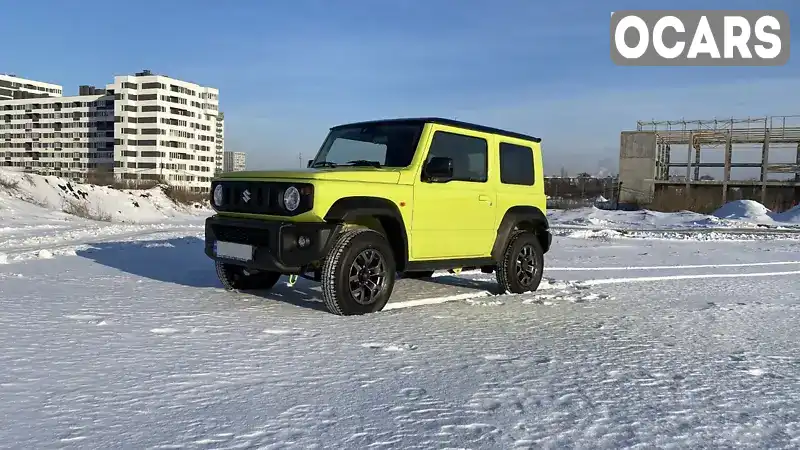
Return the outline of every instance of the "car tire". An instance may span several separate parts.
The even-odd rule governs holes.
[[[409,271],[403,272],[403,278],[416,279],[431,278],[435,271],[431,270],[429,271]]]
[[[260,290],[271,289],[280,280],[281,272],[261,271],[251,274],[246,273],[244,267],[233,264],[229,264],[216,261],[216,271],[219,279],[225,289],[233,291],[238,290]]]
[[[368,228],[358,228],[343,232],[336,239],[324,261],[321,276],[323,299],[327,309],[333,314],[342,315],[359,315],[381,311],[389,300],[395,283],[396,267],[393,253],[387,239],[381,234]],[[357,266],[366,266],[370,271],[359,271]],[[383,275],[376,275],[379,271]],[[351,278],[354,274],[357,278]]]
[[[517,230],[510,236],[501,260],[497,264],[496,277],[498,284],[504,293],[520,294],[537,290],[543,276],[544,256],[541,245],[535,233],[529,231]]]

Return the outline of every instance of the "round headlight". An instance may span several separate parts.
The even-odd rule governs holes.
[[[214,205],[218,207],[221,206],[224,200],[223,192],[223,188],[222,185],[217,185],[214,190],[213,193],[213,199]]]
[[[283,197],[283,202],[284,206],[288,211],[292,211],[296,210],[299,206],[300,202],[300,194],[297,188],[293,186],[291,186],[285,190]]]

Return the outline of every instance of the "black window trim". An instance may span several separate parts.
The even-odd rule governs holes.
[[[456,128],[464,129],[476,132],[530,141],[537,143],[541,143],[541,138],[525,134],[483,125],[451,119],[436,117],[418,117],[416,118],[400,118],[376,120],[370,121],[356,122],[334,126],[331,129],[350,126],[365,126],[373,124],[405,123],[408,124],[428,124],[448,126]]]
[[[483,141],[485,145],[484,149],[485,153],[483,177],[482,181],[469,180],[453,178],[450,181],[464,182],[469,183],[481,183],[486,184],[489,180],[489,157],[490,153],[489,148],[489,140],[484,137],[440,129],[435,129],[431,135],[430,143],[428,146],[427,153],[423,165],[423,169],[424,171],[424,166],[430,159],[432,146],[437,133],[438,133],[476,139]]]
[[[513,142],[506,141],[501,139],[502,140],[498,140],[498,170],[500,183],[503,185],[516,186],[536,186],[536,176],[537,168],[534,148],[530,145],[525,145]],[[502,164],[502,147],[504,144],[524,148],[530,151],[531,159],[532,164],[531,164],[533,179],[530,184],[516,183],[507,182],[503,181]]]

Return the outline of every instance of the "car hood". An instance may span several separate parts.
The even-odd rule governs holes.
[[[227,180],[280,180],[287,181],[296,180],[300,181],[315,180],[355,182],[388,183],[397,184],[400,176],[399,170],[392,168],[354,167],[340,167],[336,168],[315,168],[292,170],[246,171],[229,172],[220,175],[217,179],[222,181]]]

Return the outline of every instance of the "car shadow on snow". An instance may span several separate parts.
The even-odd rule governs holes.
[[[103,265],[143,278],[195,288],[211,288],[224,289],[217,277],[213,262],[205,255],[203,240],[195,237],[187,237],[164,240],[124,242],[108,242],[91,244],[89,249],[75,252],[77,255]],[[268,300],[279,300],[296,306],[319,310],[325,310],[320,291],[313,289],[316,284],[300,278],[293,287],[287,286],[287,278],[283,277],[276,286],[269,290],[257,291],[247,291],[247,293]]]
[[[204,241],[196,236],[163,240],[122,242],[107,242],[90,244],[90,249],[77,251],[77,255],[97,263],[138,277],[195,288],[213,288],[222,290],[223,286],[217,277],[213,261],[204,254]],[[454,276],[444,275],[426,279],[403,279],[399,276],[392,296],[394,301],[430,296],[443,296],[459,294],[474,290],[495,292],[497,288],[496,283]],[[280,301],[300,307],[323,311],[327,310],[321,298],[322,294],[318,283],[300,278],[294,286],[288,286],[288,277],[282,277],[276,286],[268,290],[256,290],[234,295],[252,295],[269,301]]]

